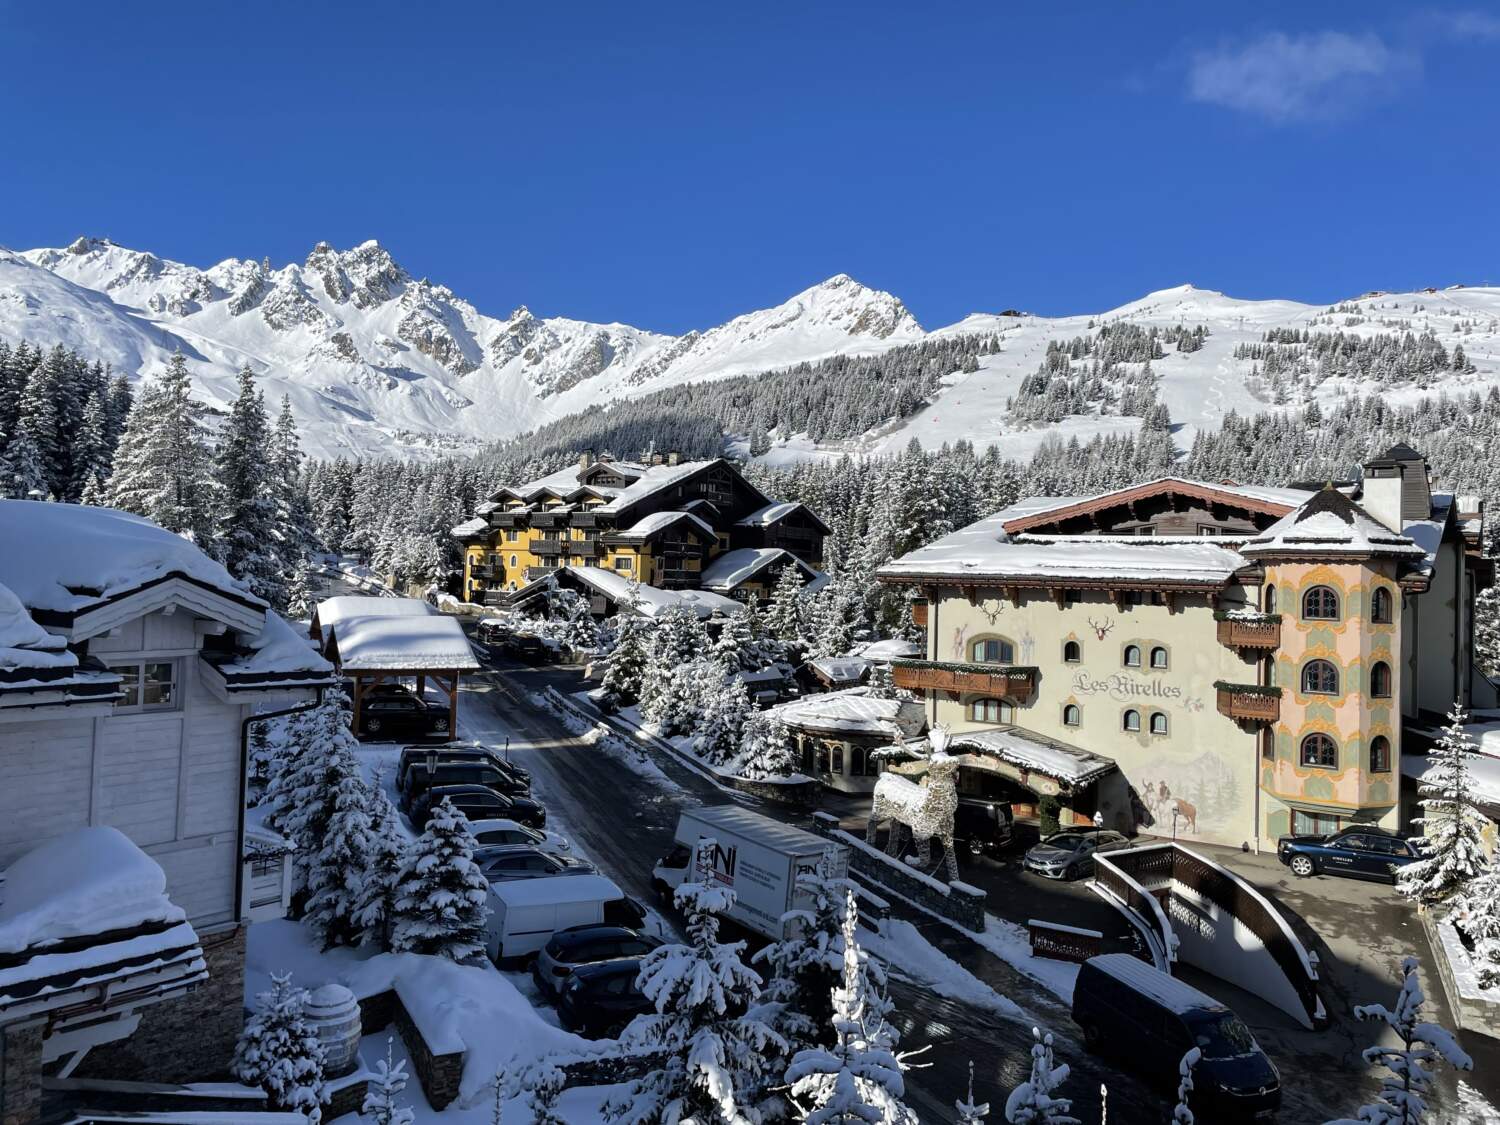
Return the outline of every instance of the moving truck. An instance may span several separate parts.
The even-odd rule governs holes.
[[[750,930],[776,941],[783,937],[782,916],[789,910],[811,907],[810,895],[796,887],[797,875],[814,873],[827,850],[835,853],[833,877],[842,878],[847,875],[848,849],[824,838],[733,805],[704,807],[682,813],[674,838],[674,849],[653,868],[653,888],[667,902],[675,888],[689,878],[725,886],[735,892],[735,903],[726,916]],[[713,847],[698,848],[699,840],[712,839]]]
[[[590,874],[525,879],[491,883],[489,890],[489,914],[486,924],[486,950],[493,961],[529,956],[543,949],[555,932],[577,926],[605,924],[639,925],[639,917],[616,883],[603,876]]]

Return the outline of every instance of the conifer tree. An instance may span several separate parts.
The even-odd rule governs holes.
[[[1400,869],[1397,882],[1399,892],[1425,905],[1434,905],[1451,897],[1487,867],[1486,853],[1481,835],[1487,821],[1473,806],[1469,761],[1477,755],[1472,739],[1466,728],[1467,714],[1457,702],[1448,714],[1449,724],[1429,757],[1432,765],[1419,787],[1424,815],[1413,822],[1423,826],[1424,835],[1414,841],[1423,849],[1423,858]]]
[[[325,800],[333,806],[325,831],[308,870],[308,900],[304,920],[322,936],[325,950],[339,944],[352,944],[360,931],[356,913],[363,896],[365,868],[371,849],[371,794],[351,756],[339,754],[330,756],[328,772],[324,774]]]
[[[803,579],[799,567],[789,565],[782,568],[770,602],[765,612],[764,623],[769,635],[786,644],[801,645],[804,635]]]
[[[362,878],[354,909],[354,920],[360,931],[360,944],[389,949],[391,940],[390,929],[399,880],[408,845],[399,825],[396,811],[380,786],[378,777],[370,808],[367,851],[362,863]]]
[[[1080,1125],[1079,1120],[1070,1115],[1071,1103],[1070,1099],[1055,1097],[1054,1093],[1067,1078],[1070,1070],[1067,1064],[1054,1064],[1052,1035],[1034,1027],[1030,1077],[1011,1091],[1005,1107],[1005,1120],[1012,1125]]]
[[[773,712],[751,712],[741,729],[740,776],[756,780],[786,777],[798,771],[800,763],[785,722]]]
[[[388,1038],[385,1058],[376,1060],[374,1072],[367,1085],[361,1113],[373,1125],[414,1125],[415,1113],[398,1101],[408,1082],[405,1060],[393,1063],[393,1040]]]
[[[284,574],[278,549],[277,492],[263,397],[256,389],[253,373],[247,365],[238,374],[239,391],[219,436],[215,459],[215,474],[218,485],[218,522],[216,532],[219,556],[229,572],[246,584],[252,592],[279,609],[284,603]]]
[[[697,671],[698,725],[694,737],[694,753],[710,762],[723,765],[734,760],[741,750],[742,733],[747,720],[754,713],[743,681],[737,673],[725,677],[717,660],[703,660],[689,666]]]
[[[112,456],[108,431],[108,406],[104,388],[98,388],[88,399],[73,446],[72,470],[73,476],[69,486],[69,495],[78,498],[85,503],[90,503],[89,496],[96,503],[105,493],[110,472]]]
[[[23,430],[9,442],[4,457],[0,459],[0,489],[6,499],[45,499],[48,495],[49,485],[43,460],[31,435]]]
[[[308,997],[307,990],[292,987],[290,973],[272,975],[272,991],[260,994],[258,1010],[248,1019],[235,1049],[231,1068],[240,1081],[266,1091],[275,1107],[303,1113],[312,1125],[319,1125],[327,1095],[323,1076],[324,1054],[317,1034],[303,1016]]]
[[[1473,626],[1474,659],[1486,676],[1495,677],[1500,676],[1500,586],[1492,586],[1480,591],[1474,602]]]
[[[513,1087],[522,1106],[529,1114],[529,1125],[569,1125],[568,1121],[560,1115],[556,1107],[557,1100],[567,1087],[567,1074],[549,1059],[543,1057],[523,1065],[515,1076]]]
[[[432,812],[422,836],[410,847],[401,864],[393,906],[391,947],[394,952],[417,952],[462,962],[484,951],[484,925],[488,910],[489,884],[473,859],[474,839],[467,820],[446,797]]]
[[[607,661],[601,685],[616,705],[630,705],[638,700],[650,661],[651,637],[653,630],[651,619],[633,614],[617,616],[615,620],[615,642]]]

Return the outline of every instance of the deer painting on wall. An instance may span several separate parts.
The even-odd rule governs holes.
[[[893,773],[883,773],[875,787],[872,807],[866,830],[866,843],[874,843],[879,823],[887,818],[890,822],[886,853],[894,857],[900,856],[905,828],[910,830],[919,848],[919,866],[925,870],[931,863],[931,842],[935,837],[943,843],[948,880],[953,883],[959,878],[953,835],[958,800],[956,782],[959,759],[947,753],[948,731],[944,727],[934,726],[929,735],[932,748],[928,761],[928,771],[921,784]]]

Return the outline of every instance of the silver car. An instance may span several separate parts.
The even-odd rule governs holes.
[[[560,875],[594,874],[597,870],[592,864],[576,857],[554,855],[529,846],[492,846],[476,848],[473,859],[486,878],[492,883],[517,879],[543,878]]]
[[[1131,847],[1130,840],[1118,832],[1079,828],[1060,831],[1039,842],[1026,852],[1023,861],[1023,868],[1043,877],[1064,880],[1075,879],[1092,873],[1094,866],[1094,853]]]

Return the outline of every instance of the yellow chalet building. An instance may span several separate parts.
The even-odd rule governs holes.
[[[768,596],[786,565],[797,565],[809,581],[817,578],[827,526],[803,504],[772,501],[749,483],[733,464],[723,459],[684,461],[674,452],[634,463],[585,454],[575,465],[522,485],[501,487],[479,506],[476,517],[452,530],[464,546],[463,594],[470,601],[503,605],[514,592],[567,567],[586,579],[600,571],[662,590],[704,590],[741,601]]]
[[[1454,703],[1494,707],[1496,691],[1471,662],[1471,609],[1476,590],[1489,582],[1489,563],[1478,554],[1482,515],[1478,500],[1431,492],[1425,459],[1403,444],[1364,465],[1361,479],[1317,488],[1274,489],[1169,478],[1086,498],[1031,498],[889,563],[879,579],[918,590],[917,615],[927,632],[925,657],[893,664],[895,682],[925,699],[929,722],[947,724],[964,759],[960,788],[1025,801],[1051,796],[1062,804],[1062,823],[1089,824],[1097,812],[1110,828],[1258,848],[1287,832],[1322,832],[1356,821],[1394,829],[1404,823],[1400,789],[1403,726],[1426,728]]]

